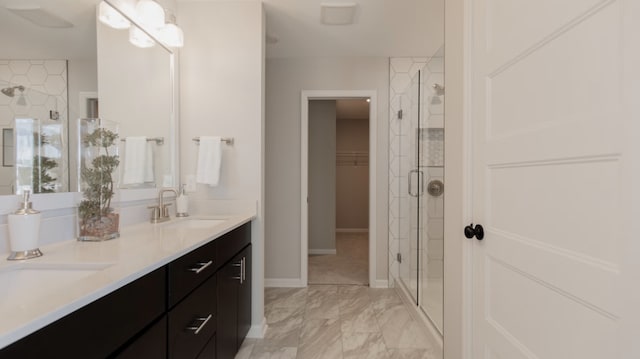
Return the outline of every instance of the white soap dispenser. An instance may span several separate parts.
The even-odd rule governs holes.
[[[41,217],[41,213],[33,209],[30,200],[30,190],[24,190],[23,195],[23,201],[20,208],[15,212],[8,215],[8,225],[9,229],[11,253],[7,260],[20,260],[34,258],[42,256],[42,252],[38,249],[38,245]]]
[[[189,216],[188,211],[188,196],[186,192],[186,185],[184,184],[183,183],[182,188],[180,193],[176,199],[176,217],[187,217]]]

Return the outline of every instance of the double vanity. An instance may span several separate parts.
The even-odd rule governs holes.
[[[177,359],[206,358],[233,358],[250,328],[251,318],[251,222],[256,213],[249,211],[237,215],[221,217],[189,217],[160,224],[142,223],[122,228],[120,239],[96,243],[66,241],[43,247],[44,257],[16,263],[8,262],[0,264],[0,319],[0,358],[166,358]]]

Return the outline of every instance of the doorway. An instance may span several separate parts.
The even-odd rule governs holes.
[[[368,182],[369,150],[369,98],[357,99],[313,100],[309,102],[309,237],[308,284],[361,285],[369,285],[368,270],[368,206],[369,199]]]
[[[326,276],[313,276],[314,282],[309,281],[309,266],[323,261],[326,268],[339,262],[344,262],[344,258],[358,258],[361,267],[364,262],[364,268],[356,277],[350,272],[336,284],[375,284],[376,233],[373,219],[376,212],[375,188],[376,110],[376,91],[303,91],[301,105],[301,139],[301,186],[302,192],[301,215],[301,268],[303,285],[320,281],[327,285],[332,273]],[[328,157],[325,153],[325,160],[321,160],[321,164],[310,161],[311,146],[315,146],[310,136],[311,131],[331,131],[331,129],[317,129],[311,125],[310,109],[315,106],[311,101],[317,101],[322,106],[324,101],[325,108],[320,111],[330,111],[331,103],[349,100],[365,101],[368,99],[368,122],[366,138],[367,142],[366,146],[350,154],[337,152],[336,120],[333,124],[334,141],[325,143],[332,148]],[[364,214],[359,212],[357,220],[366,219],[364,223],[355,228],[342,228],[336,233],[338,223],[363,223],[359,222],[340,222],[336,216],[336,205],[338,201],[335,194],[337,189],[336,176],[349,176],[347,167],[338,166],[355,159],[358,173],[364,175],[363,180],[366,185],[365,196],[369,200]],[[325,239],[333,240],[333,245],[317,246],[316,225],[313,221],[319,219],[316,210],[318,205],[333,209],[333,214],[319,213],[324,226],[321,230]],[[313,193],[312,183],[316,178],[316,171],[333,172],[331,181],[320,181],[320,186],[332,191],[331,195],[323,197]],[[314,258],[313,264],[309,259],[310,255],[336,256],[337,257]],[[354,261],[345,260],[350,267]],[[361,282],[355,283],[356,278]],[[311,240],[315,241],[310,245]]]

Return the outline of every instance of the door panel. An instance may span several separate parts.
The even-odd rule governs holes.
[[[625,128],[639,109],[625,82],[640,75],[637,66],[625,66],[625,54],[637,54],[638,11],[629,19],[625,10],[634,0],[539,2],[480,0],[474,2],[472,67],[473,181],[473,221],[484,226],[486,238],[473,244],[473,358],[631,358],[619,344],[630,328],[621,326],[625,317],[638,318],[637,305],[623,305],[625,296],[638,297],[637,283],[623,281],[623,275],[639,265],[623,261],[633,239],[628,220],[633,205],[625,198],[634,191],[625,175],[631,175],[634,159],[625,140],[638,141],[639,135],[625,136]]]

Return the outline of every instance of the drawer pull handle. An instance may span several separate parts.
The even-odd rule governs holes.
[[[242,258],[242,259],[240,262],[232,264],[233,267],[240,267],[240,275],[236,277],[232,277],[232,279],[235,279],[240,281],[240,284],[242,284],[244,280],[244,258]]]
[[[209,321],[212,317],[212,314],[209,314],[206,318],[202,317],[198,318],[196,318],[196,321],[201,321],[200,325],[187,327],[186,330],[188,330],[193,331],[194,335],[200,334],[199,333]]]
[[[198,274],[211,265],[214,262],[211,260],[207,262],[199,262],[196,264],[198,267],[189,268],[188,270],[196,273],[197,274]]]

